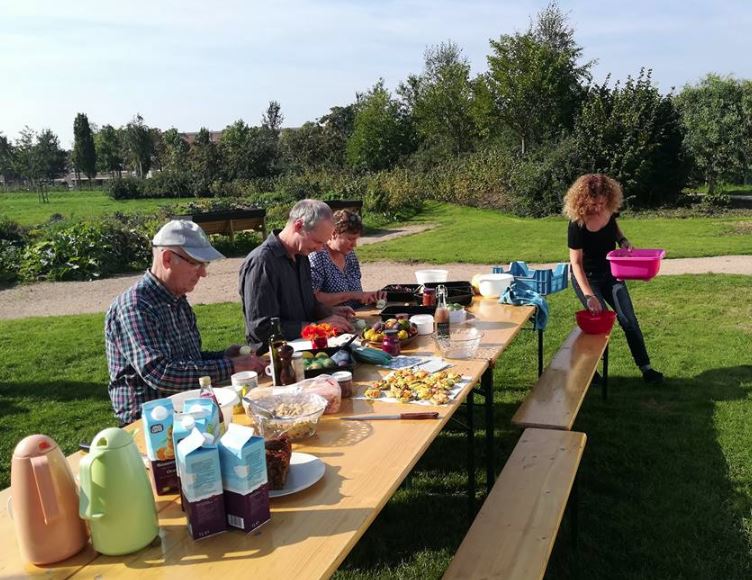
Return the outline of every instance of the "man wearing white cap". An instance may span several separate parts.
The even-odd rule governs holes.
[[[212,247],[203,230],[191,220],[171,220],[159,230],[152,241],[153,259],[151,267],[140,281],[115,299],[106,314],[105,323],[106,350],[110,380],[108,389],[115,414],[122,426],[140,418],[142,403],[188,389],[197,388],[199,376],[209,375],[214,382],[226,380],[235,372],[247,370],[263,371],[264,363],[254,355],[239,355],[240,346],[234,344],[222,352],[201,351],[201,340],[194,313],[186,297],[206,274],[209,262],[225,257]]]

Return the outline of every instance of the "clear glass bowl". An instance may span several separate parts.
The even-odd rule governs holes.
[[[245,397],[244,401],[247,405],[250,416],[261,431],[265,439],[275,438],[285,434],[293,441],[304,439],[315,434],[319,420],[327,405],[327,400],[315,393],[301,392],[290,392],[274,393],[272,389],[253,389],[251,397]]]
[[[465,359],[474,357],[478,349],[483,336],[483,332],[476,328],[464,326],[465,327],[454,328],[450,330],[450,335],[448,339],[435,338],[435,342],[443,357],[455,359]]]

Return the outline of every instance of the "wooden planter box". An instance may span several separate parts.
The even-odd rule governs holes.
[[[179,219],[189,219],[200,225],[207,235],[212,234],[224,234],[229,236],[233,241],[235,232],[252,230],[261,232],[264,239],[266,235],[265,218],[266,210],[261,208],[256,208],[245,210],[228,210],[198,213],[175,216]]]

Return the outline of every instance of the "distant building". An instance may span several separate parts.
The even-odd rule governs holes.
[[[185,132],[180,134],[187,142],[190,146],[194,143],[199,133],[197,132]],[[219,143],[224,131],[209,131],[210,141],[216,144]]]

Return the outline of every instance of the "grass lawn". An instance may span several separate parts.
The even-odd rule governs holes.
[[[562,216],[541,219],[521,218],[493,211],[445,204],[429,203],[424,211],[407,223],[434,223],[442,226],[433,230],[358,249],[360,260],[369,261],[389,259],[399,261],[424,261],[438,264],[452,262],[481,263],[507,263],[514,260],[523,260],[531,262],[552,262],[568,259],[567,242],[567,222]],[[665,248],[670,258],[752,254],[752,215],[741,216],[676,218],[660,217],[637,217],[626,215],[620,220],[621,228],[636,247]]]
[[[642,383],[628,353],[623,335],[617,328],[611,345],[609,401],[604,402],[596,388],[589,394],[574,428],[589,435],[580,472],[579,570],[581,579],[752,578],[752,364],[752,297],[747,276],[661,276],[648,284],[632,283],[632,294],[656,368],[666,373],[666,385],[653,388]],[[106,388],[106,370],[102,331],[103,314],[0,321],[0,456],[0,486],[7,487],[10,453],[21,436],[42,431],[56,439],[68,454],[102,428],[113,424]],[[363,578],[439,578],[467,529],[464,490],[465,439],[459,432],[446,428],[414,468],[409,484],[399,489],[334,576],[353,580]],[[502,358],[496,372],[496,426],[499,470],[520,434],[510,426],[510,418],[535,379],[535,342],[533,332],[523,332]],[[242,338],[240,304],[218,304],[196,308],[206,348],[215,349]],[[546,336],[547,362],[573,325],[574,297],[571,290],[550,296],[551,316]],[[554,551],[547,577],[558,579],[572,578],[569,530],[565,524]],[[451,216],[452,209],[436,208],[433,215]],[[483,463],[478,463],[478,478],[483,482]],[[669,236],[664,227],[649,230]]]
[[[22,192],[0,192],[0,215],[25,226],[37,225],[47,222],[52,215],[57,213],[66,218],[77,219],[91,218],[116,212],[131,213],[154,210],[160,206],[176,206],[192,199],[159,199],[113,200],[102,190],[80,190],[72,191],[65,190],[49,192],[49,204],[39,204],[36,193]]]

